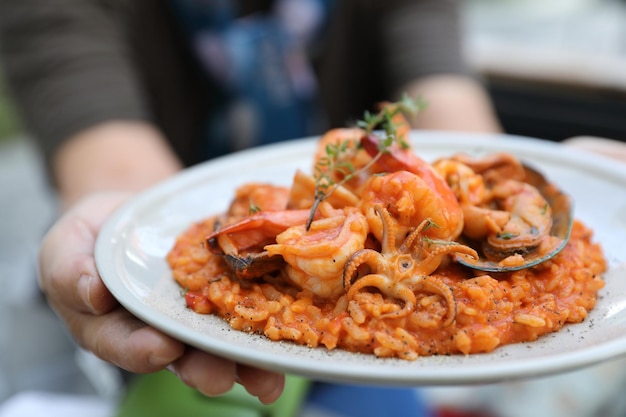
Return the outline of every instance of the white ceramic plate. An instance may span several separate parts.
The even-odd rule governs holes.
[[[412,135],[416,151],[427,160],[461,151],[477,155],[498,151],[510,152],[539,168],[575,199],[575,216],[595,230],[595,239],[602,243],[610,266],[596,307],[583,323],[568,326],[560,332],[546,336],[535,342],[506,346],[488,354],[424,357],[412,362],[350,353],[338,350],[312,349],[283,342],[273,342],[259,336],[236,331],[216,317],[197,314],[186,308],[180,289],[173,280],[165,258],[177,235],[194,222],[226,209],[236,186],[253,180],[289,185],[296,167],[310,172],[315,139],[305,139],[249,150],[193,167],[135,197],[114,214],[101,231],[96,248],[97,265],[105,283],[122,305],[147,323],[193,346],[248,364],[328,381],[398,385],[482,383],[561,372],[608,360],[626,353],[626,168],[619,163],[573,150],[551,142],[510,136],[499,137],[448,133],[420,132]]]

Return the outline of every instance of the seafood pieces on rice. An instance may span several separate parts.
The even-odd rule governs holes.
[[[229,210],[192,226],[179,237],[168,258],[176,280],[185,291],[186,305],[198,313],[219,315],[235,329],[263,334],[271,340],[285,340],[311,347],[322,347],[413,360],[423,355],[489,352],[502,345],[534,340],[546,333],[557,331],[568,323],[580,323],[595,304],[598,292],[604,285],[600,275],[607,268],[600,245],[592,241],[592,231],[579,221],[575,221],[569,243],[559,255],[537,266],[515,272],[482,274],[454,262],[454,255],[477,257],[479,251],[501,262],[512,262],[528,253],[541,250],[550,239],[550,207],[536,189],[524,181],[523,165],[511,154],[493,154],[479,159],[460,154],[427,163],[405,142],[407,129],[396,131],[398,137],[386,143],[370,131],[357,128],[331,130],[320,139],[311,174],[298,170],[290,186],[250,183],[237,189]]]

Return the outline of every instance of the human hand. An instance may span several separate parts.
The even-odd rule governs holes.
[[[95,265],[94,252],[96,238],[101,227],[112,212],[129,197],[129,193],[98,193],[81,200],[58,221],[45,236],[40,249],[39,264],[39,284],[51,306],[65,323],[74,339],[83,347],[102,359],[130,372],[139,373],[150,373],[166,368],[173,372],[186,384],[209,396],[226,393],[236,381],[244,386],[250,394],[258,397],[264,403],[271,403],[279,397],[284,387],[284,375],[239,364],[187,346],[140,321],[119,305],[100,278]]]
[[[575,147],[582,150],[594,153],[614,159],[626,163],[626,142],[623,142],[612,139],[599,137],[585,136],[579,136],[570,138],[563,141],[564,144]]]

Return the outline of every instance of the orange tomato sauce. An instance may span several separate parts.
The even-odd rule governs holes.
[[[218,315],[234,329],[261,334],[272,340],[286,340],[313,348],[322,347],[413,360],[426,355],[469,354],[492,351],[502,345],[536,340],[542,335],[560,330],[565,324],[582,322],[596,303],[598,292],[605,285],[600,275],[607,267],[600,246],[592,241],[592,231],[579,221],[575,222],[569,243],[561,253],[551,260],[531,269],[502,274],[481,275],[447,260],[434,272],[452,289],[456,302],[456,318],[451,326],[441,326],[449,309],[440,296],[428,293],[418,294],[417,308],[406,316],[399,318],[380,316],[397,307],[397,300],[386,299],[378,292],[360,292],[348,303],[345,296],[332,300],[316,298],[312,293],[298,289],[279,276],[268,276],[261,280],[239,280],[230,272],[220,256],[210,253],[204,245],[205,238],[213,229],[215,219],[209,218],[192,226],[179,236],[167,258],[176,281],[184,290],[186,306],[198,313]]]

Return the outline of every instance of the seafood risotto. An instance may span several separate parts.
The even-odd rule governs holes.
[[[290,186],[254,183],[244,184],[235,191],[229,209],[190,226],[176,241],[167,258],[176,281],[183,288],[186,305],[197,313],[219,315],[234,329],[262,334],[274,341],[285,340],[315,348],[322,347],[412,360],[425,355],[489,352],[505,344],[532,341],[567,324],[581,322],[595,305],[606,264],[601,247],[592,240],[592,231],[576,219],[568,243],[557,256],[534,267],[511,272],[485,274],[454,262],[457,256],[476,258],[480,254],[502,264],[515,264],[528,255],[549,251],[557,243],[550,233],[551,209],[539,192],[524,181],[523,165],[511,154],[494,154],[479,158],[456,154],[427,164],[405,141],[409,126],[400,113],[401,105],[387,106],[359,128],[329,130],[320,140],[311,173],[297,171]],[[372,129],[386,122],[383,138]]]

